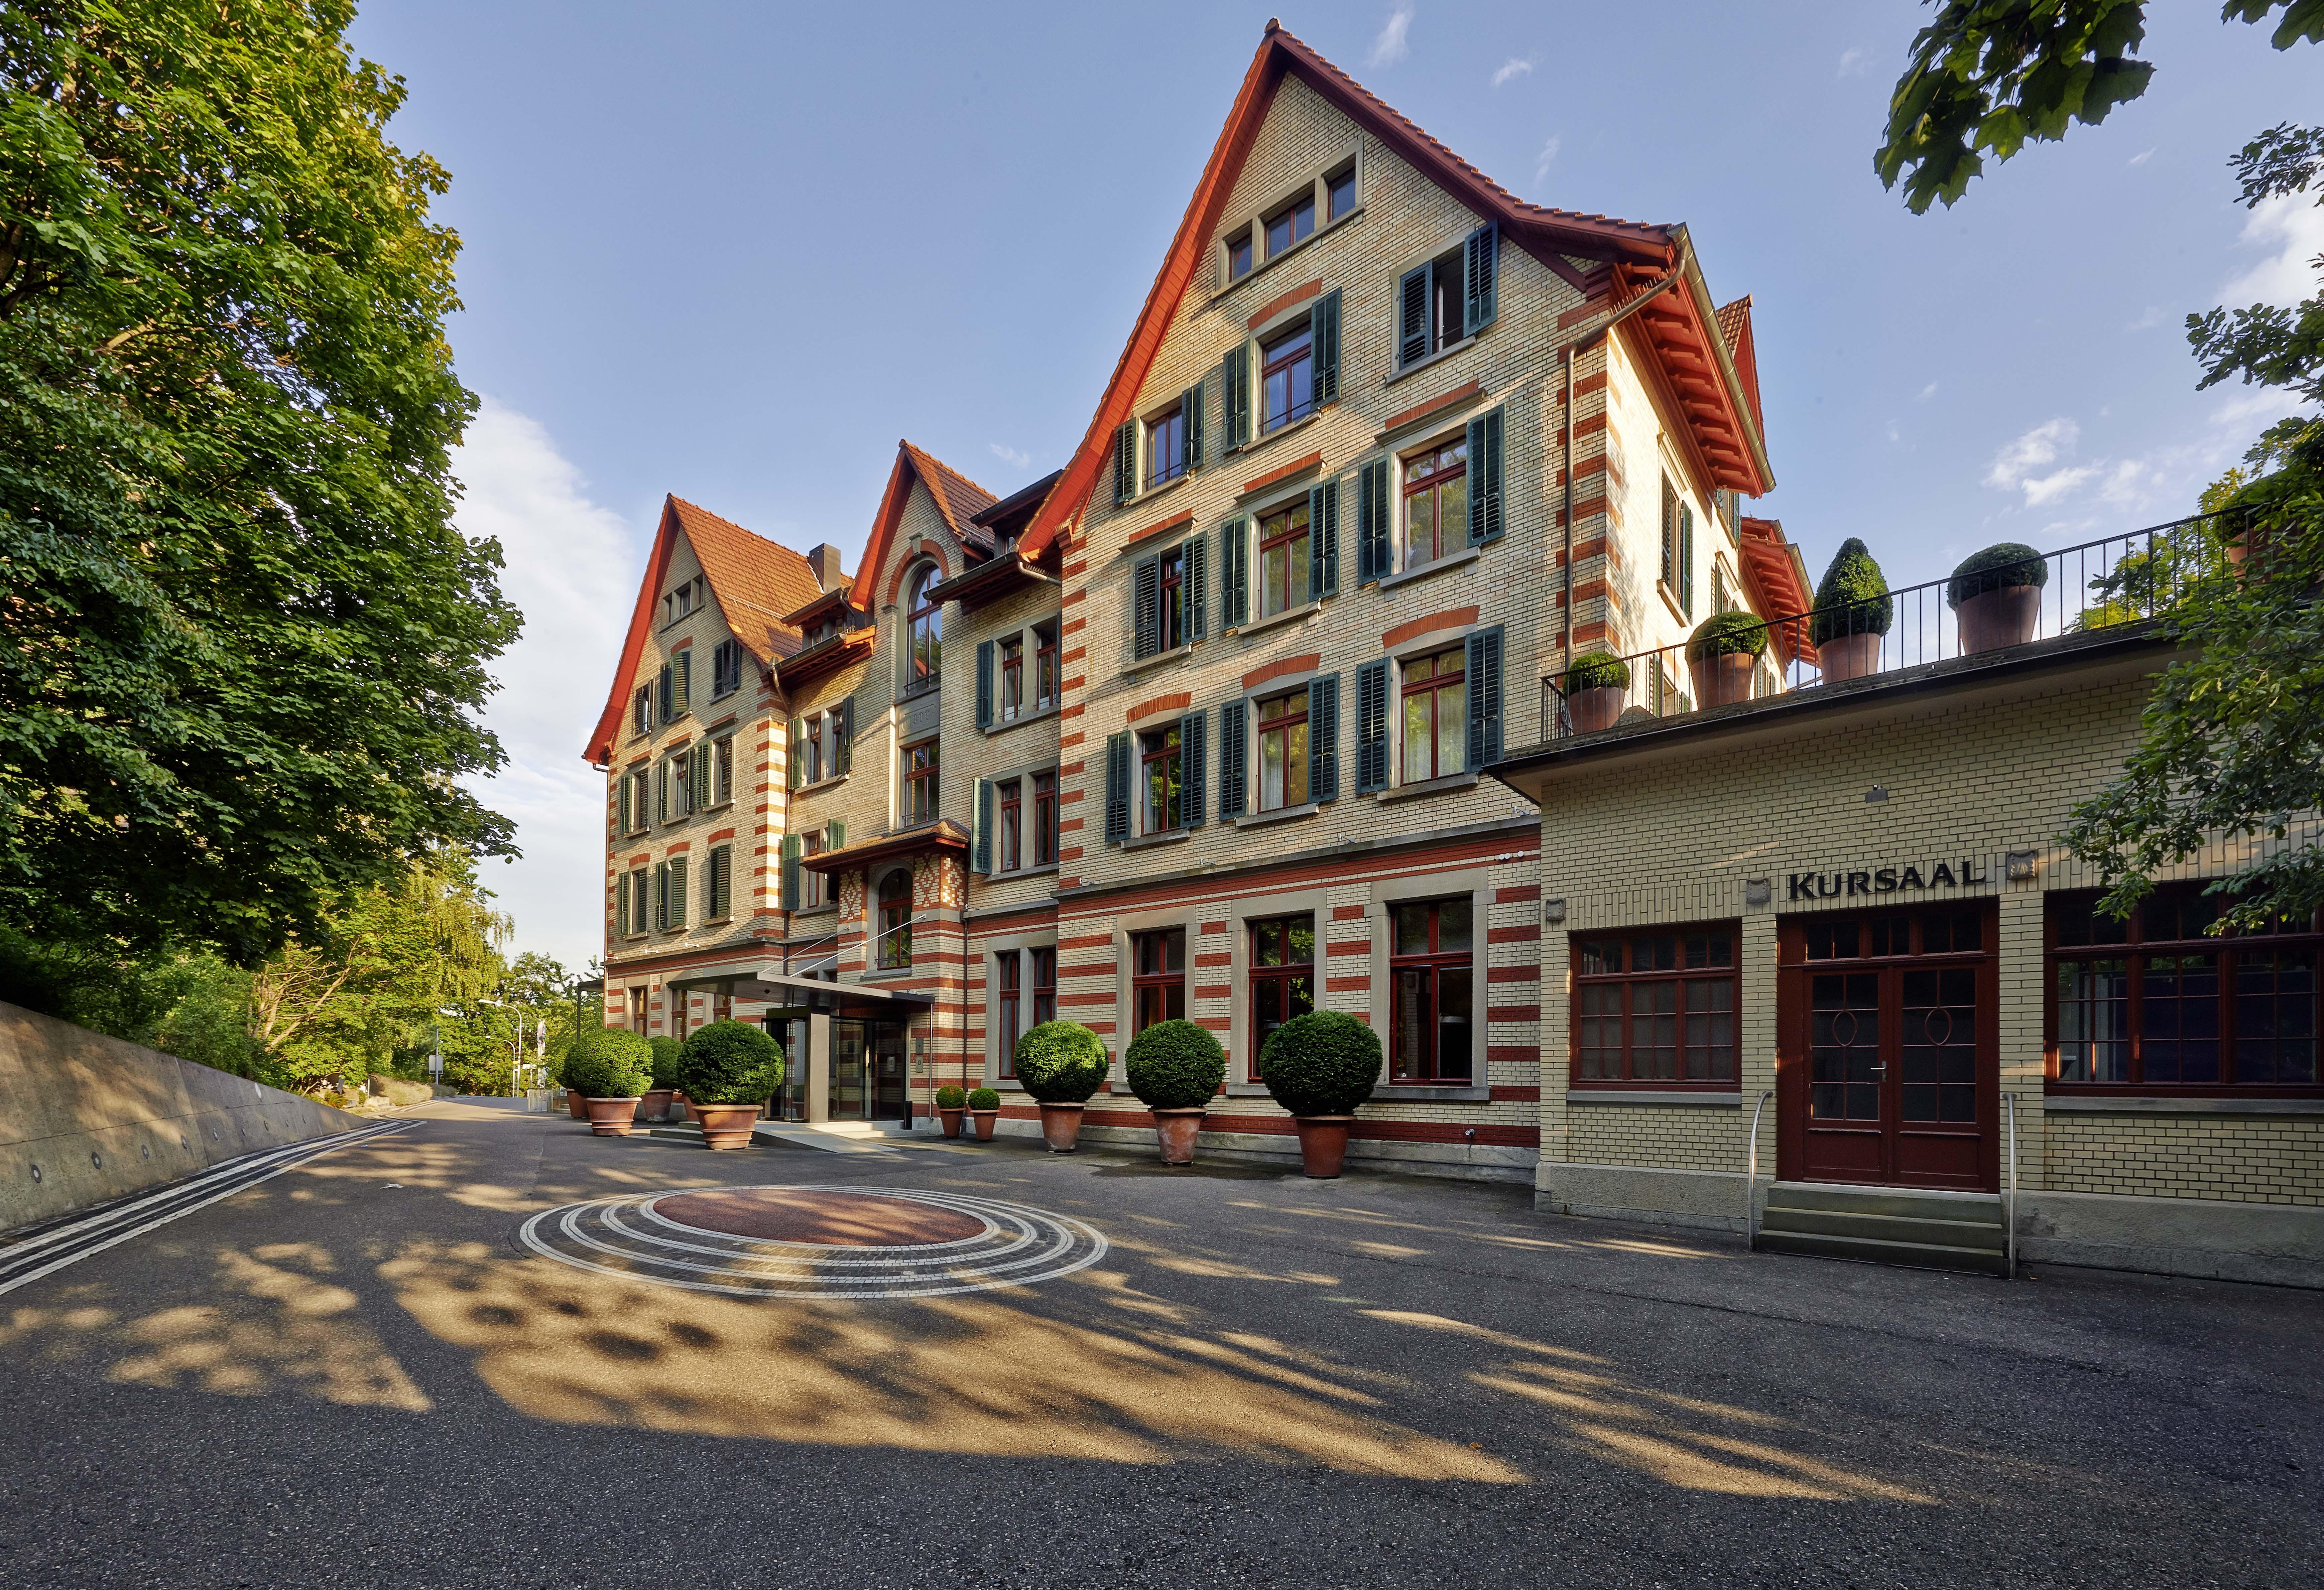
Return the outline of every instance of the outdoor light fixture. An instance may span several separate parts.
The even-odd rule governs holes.
[[[1888,791],[1885,786],[1876,784],[1867,793],[1864,797],[1867,804],[1877,804],[1886,802],[1889,797]]]
[[[1544,904],[1544,919],[1546,924],[1554,924],[1563,923],[1566,919],[1566,900],[1561,896],[1545,900]]]
[[[2006,878],[2012,882],[2030,881],[2036,877],[2039,852],[2034,849],[2008,850],[2006,859]]]
[[[1748,906],[1755,908],[1763,907],[1770,904],[1772,899],[1772,879],[1766,877],[1750,878],[1745,880],[1745,900]]]

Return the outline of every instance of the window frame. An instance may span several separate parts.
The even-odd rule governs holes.
[[[1028,951],[1032,960],[1028,979],[1030,986],[1034,1025],[1056,1020],[1056,947],[1053,945],[1030,946]]]
[[[713,702],[740,691],[742,684],[742,646],[739,640],[730,638],[718,642],[713,648]]]
[[[1269,436],[1315,412],[1320,406],[1315,395],[1314,360],[1314,323],[1312,316],[1305,316],[1286,326],[1277,328],[1269,341],[1259,345],[1254,432],[1257,437]],[[1308,393],[1304,405],[1292,402],[1293,372],[1304,363],[1306,368]],[[1276,375],[1284,376],[1285,409],[1278,416],[1269,406]]]
[[[913,965],[912,924],[913,909],[913,878],[909,868],[892,868],[881,880],[875,896],[877,931],[872,959],[874,970],[906,970]],[[891,914],[899,919],[890,923]]]
[[[1740,1091],[1740,968],[1743,937],[1740,921],[1731,920],[1635,927],[1569,934],[1569,963],[1572,976],[1568,1034],[1568,1087],[1575,1090],[1734,1094]],[[1724,984],[1727,1006],[1699,1014],[1727,1016],[1726,1076],[1686,1077],[1690,1048],[1687,1039],[1688,984]],[[1674,1077],[1637,1076],[1632,1024],[1641,1015],[1671,1016]],[[1582,1073],[1584,1021],[1610,1016],[1620,1021],[1619,1076],[1585,1077]],[[1624,970],[1614,973],[1584,971],[1586,948],[1610,942],[1624,945]],[[1639,942],[1670,940],[1676,945],[1672,966],[1637,969],[1632,946]],[[1710,940],[1725,938],[1727,963],[1689,967],[1685,944],[1689,938]],[[1631,995],[1635,988],[1668,982],[1674,987],[1670,1010],[1637,1012]],[[1584,1011],[1585,991],[1610,987],[1623,990],[1618,1011]]]
[[[1184,400],[1141,422],[1146,456],[1141,492],[1152,491],[1185,477],[1187,473],[1185,441],[1186,415]]]
[[[1248,221],[1222,238],[1226,280],[1229,285],[1238,282],[1250,275],[1259,263],[1258,243],[1260,229],[1257,221]]]
[[[1015,720],[1024,710],[1025,660],[1023,637],[1019,634],[1001,637],[997,643],[998,708],[1001,720],[1005,722]]]
[[[1395,538],[1402,545],[1403,557],[1399,571],[1420,567],[1455,555],[1468,547],[1468,470],[1466,429],[1439,438],[1398,456],[1397,510],[1401,518]],[[1419,555],[1413,539],[1414,500],[1424,495],[1433,496],[1434,522],[1432,532],[1434,547],[1425,557]],[[1457,523],[1448,522],[1442,492],[1455,478],[1462,482],[1462,500]],[[1416,475],[1416,465],[1451,453],[1459,453],[1458,462],[1441,465],[1422,475]]]
[[[711,810],[733,804],[734,797],[734,735],[722,735],[712,742],[713,766]]]
[[[1140,834],[1155,834],[1182,831],[1185,825],[1185,751],[1182,721],[1175,719],[1157,728],[1139,731],[1135,741],[1139,760],[1137,775]],[[1157,768],[1165,781],[1164,810],[1157,813],[1154,802],[1154,780]]]
[[[1329,170],[1322,179],[1325,196],[1323,207],[1325,212],[1319,229],[1334,225],[1353,214],[1362,206],[1360,174],[1356,162],[1351,160]],[[1345,209],[1338,206],[1343,184],[1348,197]]]
[[[1388,1033],[1382,1083],[1400,1087],[1469,1087],[1477,1085],[1482,1024],[1476,1018],[1474,992],[1479,914],[1472,893],[1460,892],[1441,896],[1395,900],[1385,903],[1388,960]],[[1440,1013],[1431,1030],[1429,1075],[1397,1076],[1398,1051],[1404,1031],[1402,1002],[1405,972],[1426,972],[1433,986],[1432,1010]],[[1459,1076],[1447,1075],[1443,1067],[1442,1029],[1443,989],[1448,979],[1455,982],[1471,1007],[1468,1020],[1470,1050],[1464,1071]],[[1427,911],[1427,951],[1407,953],[1397,951],[1397,923],[1399,912],[1416,909]],[[1456,902],[1470,913],[1469,943],[1459,950],[1441,949],[1441,908]]]
[[[1057,864],[1059,807],[1056,770],[1041,770],[1031,775],[1033,805],[1034,867],[1044,867]]]
[[[994,988],[996,1052],[995,1076],[1003,1080],[1015,1080],[1013,1050],[1021,1032],[1023,971],[1018,949],[996,951]]]
[[[1169,652],[1189,643],[1186,635],[1186,553],[1184,544],[1159,553],[1156,562],[1156,655]]]
[[[1458,777],[1468,772],[1469,681],[1466,667],[1468,648],[1465,639],[1446,648],[1397,659],[1397,764],[1399,786]],[[1427,697],[1430,721],[1428,772],[1416,777],[1413,774],[1409,703],[1416,695]],[[1455,719],[1457,732],[1454,741],[1462,765],[1449,770],[1437,765],[1443,738],[1441,697],[1447,687],[1457,684],[1462,697]],[[1440,671],[1433,671],[1428,678],[1416,682],[1410,677],[1415,665],[1425,661],[1436,670],[1447,657],[1455,659],[1455,675],[1449,678]]]
[[[1012,777],[999,782],[995,787],[996,810],[995,838],[996,843],[995,871],[1001,873],[1017,872],[1022,867],[1023,809],[1023,778]]]
[[[921,562],[908,574],[906,584],[904,660],[906,672],[905,695],[915,695],[941,686],[942,602],[927,602],[927,593],[942,582],[942,570],[933,562]]]
[[[1186,1018],[1186,949],[1189,934],[1185,925],[1167,925],[1134,931],[1130,934],[1130,1037],[1158,1021]],[[1151,1021],[1147,1020],[1148,994],[1158,997],[1160,1013]],[[1178,964],[1175,969],[1168,967],[1167,947],[1175,938],[1178,951]],[[1152,958],[1158,964],[1148,970],[1148,951],[1157,951]]]
[[[1255,700],[1251,715],[1254,726],[1257,772],[1253,810],[1257,813],[1288,810],[1309,804],[1314,796],[1309,780],[1313,749],[1307,732],[1311,725],[1312,696],[1308,685],[1303,685]],[[1283,743],[1281,796],[1271,805],[1268,800],[1267,752],[1269,735],[1281,735]],[[1266,716],[1268,706],[1286,703],[1285,711],[1272,720]],[[1303,731],[1297,753],[1293,755],[1291,730]],[[1297,799],[1289,798],[1295,769],[1300,793]],[[1300,698],[1296,713],[1287,705],[1295,696]]]
[[[1046,711],[1056,705],[1059,697],[1058,648],[1058,620],[1049,620],[1032,626],[1035,653],[1035,712]]]
[[[1317,598],[1312,587],[1314,530],[1310,496],[1303,492],[1253,516],[1253,530],[1256,537],[1257,619],[1263,620],[1305,606]],[[1268,553],[1277,548],[1284,549],[1282,605],[1269,606],[1275,595],[1268,566]],[[1291,599],[1294,580],[1310,588],[1296,602]],[[1283,528],[1270,534],[1268,525],[1279,518]]]
[[[940,734],[899,748],[901,777],[899,827],[918,827],[936,821],[941,814],[939,781],[941,777]]]
[[[1265,239],[1266,257],[1272,260],[1288,253],[1315,234],[1317,228],[1317,198],[1312,181],[1305,191],[1290,198],[1262,216],[1258,225]],[[1284,240],[1280,246],[1277,244],[1275,234],[1278,221],[1283,224]],[[1298,227],[1298,216],[1305,210],[1307,229],[1302,233]]]
[[[798,913],[816,909],[831,905],[830,880],[823,872],[802,865],[807,858],[822,854],[827,847],[827,830],[818,828],[803,831],[798,836],[800,842],[798,873]]]
[[[1280,986],[1283,989],[1277,1006],[1287,1012],[1274,1025],[1316,1009],[1318,953],[1323,949],[1318,922],[1323,913],[1309,908],[1242,921],[1245,948],[1244,999],[1248,1023],[1247,1080],[1253,1084],[1262,1082],[1261,1057],[1266,1040],[1273,1029],[1263,1027],[1259,992],[1263,987]],[[1281,929],[1285,960],[1269,963],[1261,959],[1261,934],[1269,929]],[[1305,921],[1310,937],[1307,960],[1292,961],[1292,924]],[[1292,985],[1305,980],[1305,1010],[1291,1011]]]

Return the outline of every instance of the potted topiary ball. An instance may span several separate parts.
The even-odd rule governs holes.
[[[961,1135],[966,1100],[966,1090],[956,1085],[945,1085],[936,1089],[935,1100],[944,1136],[956,1139]]]
[[[1713,614],[1694,630],[1687,642],[1686,652],[1698,703],[1704,707],[1729,704],[1750,700],[1755,668],[1768,642],[1766,623],[1748,612],[1729,611]]]
[[[632,1128],[639,1099],[650,1080],[652,1052],[645,1038],[620,1028],[584,1029],[576,1038],[563,1065],[567,1086],[583,1097],[593,1134],[604,1137],[627,1136]]]
[[[1211,1033],[1190,1020],[1176,1019],[1152,1024],[1135,1035],[1124,1055],[1124,1069],[1129,1087],[1154,1116],[1163,1163],[1172,1165],[1191,1164],[1209,1101],[1217,1094],[1225,1074],[1225,1060],[1221,1045]]]
[[[779,1044],[761,1025],[731,1020],[720,1020],[699,1028],[686,1040],[676,1065],[674,1080],[684,1089],[708,1147],[716,1151],[747,1147],[768,1098],[782,1085],[785,1060]]]
[[[974,1123],[975,1141],[991,1142],[994,1136],[1001,1099],[997,1091],[985,1086],[970,1090],[966,1097],[967,1109]]]
[[[570,1117],[576,1121],[585,1121],[588,1119],[586,1097],[567,1074],[563,1058],[555,1062],[552,1073],[556,1085],[563,1089]]]
[[[1957,566],[1947,584],[1947,602],[1956,611],[1961,655],[2024,643],[2034,638],[2040,612],[2042,591],[2050,577],[2046,559],[2029,546],[2002,542],[1974,554]]]
[[[1074,1153],[1086,1102],[1105,1081],[1108,1062],[1102,1042],[1093,1031],[1075,1022],[1058,1020],[1038,1024],[1019,1037],[1012,1056],[1017,1080],[1039,1105],[1045,1141],[1051,1153]]]
[[[1313,1011],[1286,1020],[1269,1035],[1261,1052],[1262,1080],[1276,1100],[1296,1118],[1305,1173],[1314,1179],[1334,1179],[1340,1174],[1357,1108],[1370,1098],[1382,1069],[1382,1046],[1370,1027],[1352,1016],[1338,1011]]]
[[[672,1036],[659,1035],[650,1038],[653,1057],[653,1072],[649,1092],[663,1088],[671,1089],[671,1097],[663,1101],[663,1115],[667,1117],[673,1100],[679,1105],[687,1104],[686,1097],[674,1082],[678,1060],[683,1050],[683,1041]],[[646,1113],[641,1104],[641,1117]]]
[[[1817,647],[1820,670],[1824,682],[1832,683],[1867,676],[1879,670],[1885,637],[1894,621],[1894,602],[1883,572],[1860,538],[1849,538],[1840,546],[1815,593],[1815,609],[1810,619],[1810,640]]]
[[[1576,657],[1565,674],[1563,685],[1572,733],[1591,733],[1612,727],[1620,714],[1631,678],[1628,663],[1603,650],[1593,650]]]

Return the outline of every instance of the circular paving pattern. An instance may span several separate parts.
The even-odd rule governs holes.
[[[617,1196],[548,1209],[528,1219],[519,1232],[521,1244],[535,1253],[577,1268],[661,1285],[745,1297],[843,1299],[949,1295],[1048,1281],[1087,1266],[1107,1252],[1106,1239],[1084,1223],[1029,1207],[949,1192],[819,1185],[737,1187]]]

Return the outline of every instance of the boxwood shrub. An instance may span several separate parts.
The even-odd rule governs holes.
[[[1815,592],[1815,611],[1810,624],[1810,640],[1819,647],[1832,639],[1865,634],[1886,635],[1893,624],[1894,604],[1885,575],[1861,539],[1850,537],[1840,547]]]
[[[1562,686],[1568,695],[1585,690],[1599,688],[1628,689],[1631,682],[1630,671],[1626,662],[1603,650],[1593,650],[1576,657],[1565,675]]]
[[[1382,1070],[1382,1049],[1379,1037],[1368,1025],[1342,1011],[1314,1011],[1290,1018],[1271,1033],[1261,1052],[1263,1080],[1275,1099],[1294,1116],[1349,1115],[1369,1098]]]
[[[1747,655],[1756,658],[1764,653],[1767,645],[1767,630],[1765,622],[1746,611],[1729,611],[1711,615],[1694,630],[1686,645],[1686,655],[1690,660],[1702,662],[1724,655]]]
[[[651,1086],[656,1089],[675,1088],[678,1062],[684,1048],[683,1041],[665,1035],[649,1039],[651,1049]]]
[[[1108,1062],[1102,1042],[1092,1029],[1073,1021],[1056,1020],[1036,1025],[1019,1037],[1012,1055],[1016,1076],[1027,1093],[1040,1103],[1084,1103],[1104,1083]]]
[[[712,1022],[687,1036],[677,1062],[674,1080],[693,1103],[706,1105],[735,1105],[764,1102],[780,1086],[784,1074],[784,1056],[778,1042],[759,1025],[732,1020]]]
[[[1961,602],[1987,592],[2015,586],[2046,587],[2049,573],[2046,558],[2031,547],[2017,543],[1999,543],[1975,553],[1957,565],[1947,584],[1948,606],[1957,608]]]
[[[622,1028],[583,1028],[570,1047],[562,1066],[563,1085],[586,1098],[613,1098],[641,1097],[651,1080],[652,1051],[646,1038]]]
[[[979,1087],[967,1093],[967,1107],[973,1111],[996,1111],[1001,1106],[1001,1095],[991,1088]]]
[[[965,1090],[957,1085],[947,1084],[937,1089],[935,1096],[936,1105],[940,1109],[960,1109],[965,1107]]]
[[[1211,1033],[1190,1020],[1172,1019],[1151,1025],[1134,1036],[1124,1055],[1124,1068],[1130,1089],[1149,1108],[1206,1108],[1224,1078],[1226,1062],[1221,1045]]]

